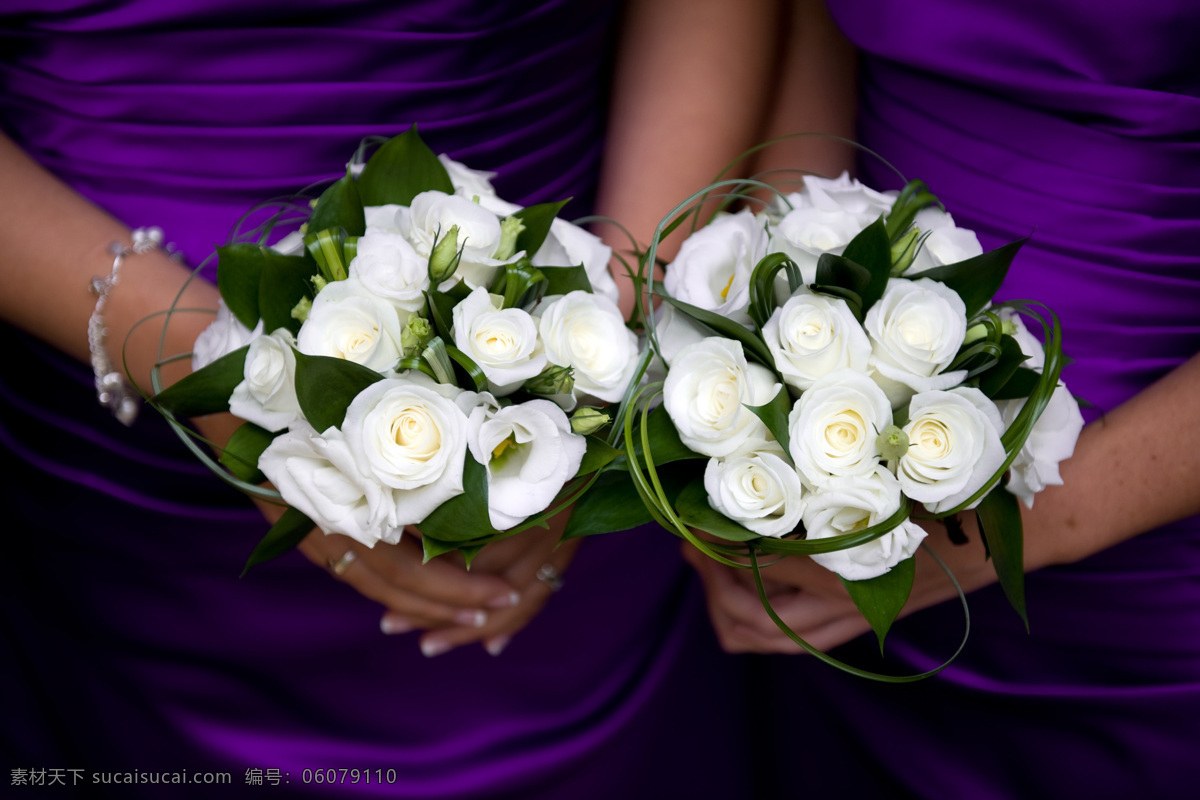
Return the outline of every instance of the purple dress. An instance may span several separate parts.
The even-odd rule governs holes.
[[[1072,391],[1096,406],[1083,412],[1090,422],[1200,351],[1200,68],[1195,49],[1200,6],[1188,0],[1149,0],[1135,4],[1016,0],[984,4],[934,0],[914,8],[864,0],[830,3],[836,21],[861,51],[860,139],[911,178],[925,179],[960,225],[977,230],[985,249],[1032,234],[1001,291],[1002,297],[1042,300],[1061,316],[1069,364],[1062,376]],[[1148,533],[1072,565],[1044,569],[1028,576],[1029,635],[996,586],[970,595],[972,636],[958,662],[934,679],[908,686],[878,685],[847,677],[805,658],[773,659],[780,796],[991,798],[1046,797],[1120,798],[1194,796],[1200,763],[1200,519],[1191,518]],[[952,653],[963,625],[956,601],[902,619],[886,641],[897,673],[930,669]],[[863,637],[838,652],[854,664],[879,668],[877,645]],[[896,178],[867,159],[862,178],[882,188],[895,188]]]
[[[386,637],[378,629],[381,609],[294,553],[236,577],[266,525],[246,499],[209,476],[151,411],[129,432],[96,406],[89,369],[6,327],[0,395],[5,552],[0,564],[0,782],[73,782],[78,796],[176,797],[180,787],[92,784],[94,772],[229,772],[233,787],[196,787],[196,796],[372,795],[423,798],[585,798],[740,795],[749,781],[740,706],[717,698],[698,702],[712,683],[739,685],[738,664],[716,650],[691,572],[679,560],[676,541],[663,531],[589,539],[568,571],[565,587],[498,659],[474,645],[426,660],[412,636]],[[42,164],[130,226],[157,224],[198,264],[249,206],[337,174],[363,135],[398,133],[417,121],[427,142],[476,168],[497,170],[501,196],[525,203],[575,196],[573,213],[586,213],[598,165],[615,5],[601,0],[369,2],[211,0],[99,3],[11,0],[0,15],[0,126]],[[360,770],[356,785],[343,772],[319,785],[312,770]],[[694,755],[703,748],[721,753],[697,770]]]

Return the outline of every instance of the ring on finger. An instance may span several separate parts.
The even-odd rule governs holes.
[[[343,576],[351,564],[357,560],[357,554],[352,550],[348,550],[337,560],[329,559],[327,563],[331,571],[338,576]]]
[[[550,563],[544,563],[538,570],[535,576],[537,580],[543,583],[553,592],[557,592],[563,588],[564,580],[560,571]]]

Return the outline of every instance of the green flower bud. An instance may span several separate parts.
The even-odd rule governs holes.
[[[302,323],[306,321],[312,306],[312,301],[306,297],[302,297],[290,312],[290,317]]]
[[[914,226],[891,246],[891,257],[892,263],[891,276],[901,276],[911,265],[915,258],[920,240],[920,230]]]
[[[538,375],[524,383],[525,390],[531,393],[550,396],[570,393],[573,388],[573,368],[569,366],[560,366],[550,365]]]
[[[501,221],[501,238],[493,258],[500,260],[506,260],[512,257],[516,252],[516,242],[519,234],[525,230],[525,226],[522,220],[514,216],[509,216]]]
[[[429,259],[428,272],[431,282],[434,287],[451,278],[455,273],[461,259],[461,251],[458,244],[459,227],[454,224],[445,235],[436,241]]]
[[[310,279],[316,293],[318,293],[324,289],[328,285],[328,281],[323,276],[318,274],[311,277]]]
[[[964,337],[963,346],[969,345],[988,336],[989,328],[986,324],[981,323],[973,326],[967,330]]]
[[[570,419],[570,424],[573,432],[580,435],[588,435],[600,429],[609,423],[612,419],[609,414],[596,408],[582,407],[573,414]]]
[[[433,336],[433,329],[428,320],[418,316],[411,316],[401,332],[402,357],[408,357],[424,349]]]
[[[905,455],[910,445],[908,436],[902,429],[893,424],[884,428],[877,438],[876,444],[882,458],[887,461],[895,460]]]

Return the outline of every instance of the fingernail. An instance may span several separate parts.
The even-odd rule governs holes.
[[[409,632],[414,629],[414,625],[408,620],[402,617],[389,615],[385,615],[380,622],[381,631],[385,634],[400,634]]]
[[[479,610],[463,610],[456,613],[454,621],[460,625],[472,627],[482,627],[486,624],[487,618],[486,612]]]
[[[499,656],[509,644],[511,637],[507,636],[499,636],[485,641],[485,648],[490,655],[495,656]]]
[[[520,601],[520,596],[518,592],[512,591],[507,595],[495,597],[487,603],[487,608],[496,609],[511,607],[518,605]]]
[[[431,658],[442,654],[452,648],[446,641],[435,639],[426,639],[420,642],[420,648],[424,656]]]

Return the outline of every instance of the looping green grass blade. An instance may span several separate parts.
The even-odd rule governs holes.
[[[821,539],[805,540],[763,538],[758,546],[761,551],[780,555],[809,555],[836,552],[865,544],[879,538],[897,527],[911,515],[914,503],[902,494],[899,508],[887,519],[860,531]]]
[[[782,253],[771,253],[760,260],[753,271],[750,280],[750,315],[760,331],[773,314],[777,304],[777,294],[775,280],[780,271],[786,271],[789,285],[789,293],[795,292],[803,283],[799,268],[791,258]]]
[[[663,300],[691,318],[711,328],[722,336],[740,342],[747,356],[774,370],[774,362],[769,350],[759,337],[736,322],[712,312],[664,295]]]

